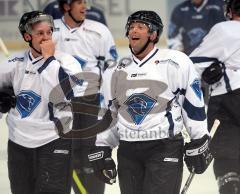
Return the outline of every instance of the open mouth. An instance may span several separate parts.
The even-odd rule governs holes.
[[[133,40],[139,40],[141,38],[135,37],[130,38]]]

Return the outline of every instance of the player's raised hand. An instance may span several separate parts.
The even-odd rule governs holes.
[[[54,44],[53,40],[49,39],[51,40],[42,41],[42,43],[40,45],[42,56],[46,59],[47,59],[51,56],[54,56],[55,50],[55,42]]]

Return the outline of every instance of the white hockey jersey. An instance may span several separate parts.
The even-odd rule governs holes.
[[[73,82],[69,79],[69,75],[74,75],[79,72],[81,72],[81,68],[76,59],[70,55],[56,51],[54,57],[51,57],[46,60],[41,56],[36,58],[33,57],[30,51],[25,51],[12,56],[7,62],[0,65],[0,89],[7,86],[13,86],[14,92],[16,96],[16,107],[11,109],[7,116],[7,124],[9,128],[9,139],[18,144],[30,148],[38,147],[59,138],[59,136],[55,126],[55,122],[61,121],[61,124],[66,124],[66,127],[71,127],[71,120],[72,114],[70,109],[64,109],[61,105],[75,93],[72,90]],[[59,103],[59,107],[63,108],[63,110],[50,105],[58,105],[55,103]]]
[[[116,127],[113,127],[97,135],[96,145],[101,146],[109,146],[113,147],[117,145],[119,139],[127,141],[144,141],[160,139],[172,137],[178,134],[182,131],[184,125],[192,139],[197,139],[208,133],[207,128],[207,124],[203,98],[200,86],[199,74],[195,70],[191,61],[185,54],[178,51],[154,48],[144,59],[140,61],[134,55],[128,59],[122,60],[116,69],[107,69],[103,76],[103,94],[106,105],[112,110],[112,115],[116,115]],[[130,61],[129,66],[127,63]]]
[[[98,22],[86,19],[83,22],[80,27],[73,28],[69,28],[65,22],[64,23],[64,17],[61,19],[54,20],[55,30],[53,34],[53,38],[56,43],[56,48],[62,51],[64,51],[74,56],[80,63],[85,74],[85,80],[84,85],[88,87],[88,94],[85,93],[85,95],[96,93],[99,89],[101,71],[104,67],[104,62],[108,60],[116,60],[118,56],[117,57],[116,47],[112,36],[110,32],[106,26]]]
[[[240,87],[240,35],[239,37],[240,31],[240,22],[232,20],[233,21],[227,21],[216,24],[206,36],[200,46],[193,51],[190,56],[193,61],[195,66],[197,70],[200,74],[213,62],[211,58],[215,58],[224,63],[226,68],[226,72],[219,82],[212,85],[210,90],[211,92],[211,96],[214,96],[227,93],[229,91],[239,89]]]

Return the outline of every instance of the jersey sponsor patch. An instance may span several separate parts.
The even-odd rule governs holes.
[[[168,157],[164,158],[164,160],[162,161],[167,162],[172,162],[176,163],[180,160],[177,158],[166,158]]]
[[[194,156],[203,154],[207,149],[208,147],[208,140],[206,140],[204,144],[199,148],[188,150],[186,150],[186,155],[189,156]]]
[[[88,158],[90,162],[93,161],[97,160],[102,159],[104,155],[104,151],[101,151],[91,154],[88,155]]]
[[[65,154],[65,155],[69,154],[69,150],[59,150],[55,149],[53,152],[53,153],[58,154]]]
[[[191,87],[198,98],[201,100],[202,94],[201,88],[200,85],[200,80],[199,79],[195,79],[191,85]]]
[[[39,104],[41,101],[41,96],[32,91],[24,91],[26,90],[22,91],[17,95],[17,98],[16,107],[21,116],[21,118],[25,118],[29,116],[35,109]]]
[[[141,93],[139,94],[134,94],[129,97],[124,103],[128,107],[127,110],[135,124],[138,125],[142,123],[142,122],[152,109],[156,103],[156,100],[145,94]]]

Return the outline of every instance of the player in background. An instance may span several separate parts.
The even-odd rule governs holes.
[[[99,107],[100,99],[99,91],[101,80],[101,75],[104,70],[105,62],[108,60],[117,60],[117,54],[115,44],[112,35],[106,26],[98,22],[92,20],[86,19],[87,5],[85,0],[59,0],[59,7],[64,14],[63,19],[54,20],[56,30],[53,35],[56,42],[56,47],[72,55],[81,63],[84,74],[89,74],[88,79],[82,84],[89,89],[82,95],[86,97],[79,97],[74,99],[75,102],[91,104]],[[87,139],[79,139],[73,140],[73,167],[78,176],[74,178],[73,186],[75,193],[81,193],[82,188],[77,182],[81,182],[85,190],[90,194],[104,194],[104,184],[95,177],[92,167],[88,160],[87,155],[89,154],[90,148],[95,143],[95,136]],[[73,128],[75,130],[85,130],[89,127],[95,125],[98,117],[86,114],[78,114],[76,113],[74,117]]]
[[[101,23],[107,25],[107,23],[104,15],[102,11],[98,8],[92,5],[92,1],[91,0],[87,0],[87,5],[88,3],[87,9],[86,18],[89,19],[100,22]],[[43,12],[48,13],[46,14],[52,15],[53,19],[58,19],[62,18],[63,14],[61,10],[59,9],[59,5],[58,0],[57,0],[50,3],[44,8]]]
[[[240,40],[239,36],[240,32],[240,0],[228,0],[226,3],[226,14],[229,20],[227,21],[216,24],[206,36],[200,46],[193,51],[190,56],[195,63],[195,67],[205,81],[210,84],[210,99],[208,109],[208,123],[210,127],[216,117],[221,122],[220,126],[212,140],[210,149],[215,159],[213,166],[215,176],[218,182],[219,190],[219,194],[231,194],[240,193],[240,145],[239,141],[240,137],[240,123],[239,119],[240,113],[239,111],[240,107],[240,77]]]
[[[55,50],[55,46],[52,40],[52,34],[54,29],[54,25],[52,17],[39,11],[34,11],[23,14],[19,23],[19,29],[24,39],[29,45],[29,49],[19,53],[11,57],[4,63],[0,65],[0,91],[6,94],[1,94],[0,111],[7,113],[7,124],[9,129],[8,152],[8,172],[12,194],[45,194],[49,193],[54,194],[70,194],[71,182],[71,141],[59,137],[57,126],[66,127],[66,131],[71,129],[71,123],[72,113],[67,110],[64,101],[60,101],[58,108],[53,100],[60,96],[69,100],[74,96],[75,91],[72,90],[70,77],[82,71],[75,57]],[[66,94],[64,87],[69,86]],[[65,117],[69,118],[67,122],[63,121]],[[63,85],[63,79],[65,84]],[[58,88],[58,90],[53,89]]]
[[[209,31],[213,25],[217,23],[225,20],[223,8],[224,3],[223,0],[187,0],[175,7],[172,13],[168,30],[168,48],[173,49],[180,50],[188,55],[201,43],[204,37]],[[204,93],[204,100],[206,104],[208,104],[209,96],[209,88],[207,84],[202,80],[202,89]]]
[[[209,31],[213,25],[217,23],[225,20],[223,8],[224,3],[223,0],[185,0],[185,1],[176,6],[171,15],[170,23],[168,29],[168,48],[173,49],[180,50],[188,55],[199,45],[204,37]]]
[[[185,160],[189,170],[198,173],[203,173],[211,160],[211,155],[208,148],[209,134],[207,128],[207,123],[202,93],[200,87],[200,79],[191,61],[188,56],[181,52],[167,49],[158,49],[155,45],[158,41],[163,29],[163,25],[161,19],[158,14],[152,11],[141,10],[134,13],[128,17],[126,28],[126,35],[129,40],[131,54],[130,58],[126,58],[120,62],[116,68],[108,68],[103,75],[103,95],[105,100],[106,106],[112,110],[112,115],[116,117],[116,125],[97,135],[96,144],[88,158],[93,164],[96,175],[105,182],[111,184],[115,181],[116,175],[115,163],[111,157],[112,149],[119,144],[117,156],[118,158],[118,172],[121,194],[152,194],[161,193],[174,194],[179,193],[182,179],[183,167],[183,156],[185,151]],[[184,146],[184,141],[181,132],[185,125],[192,141]]]

